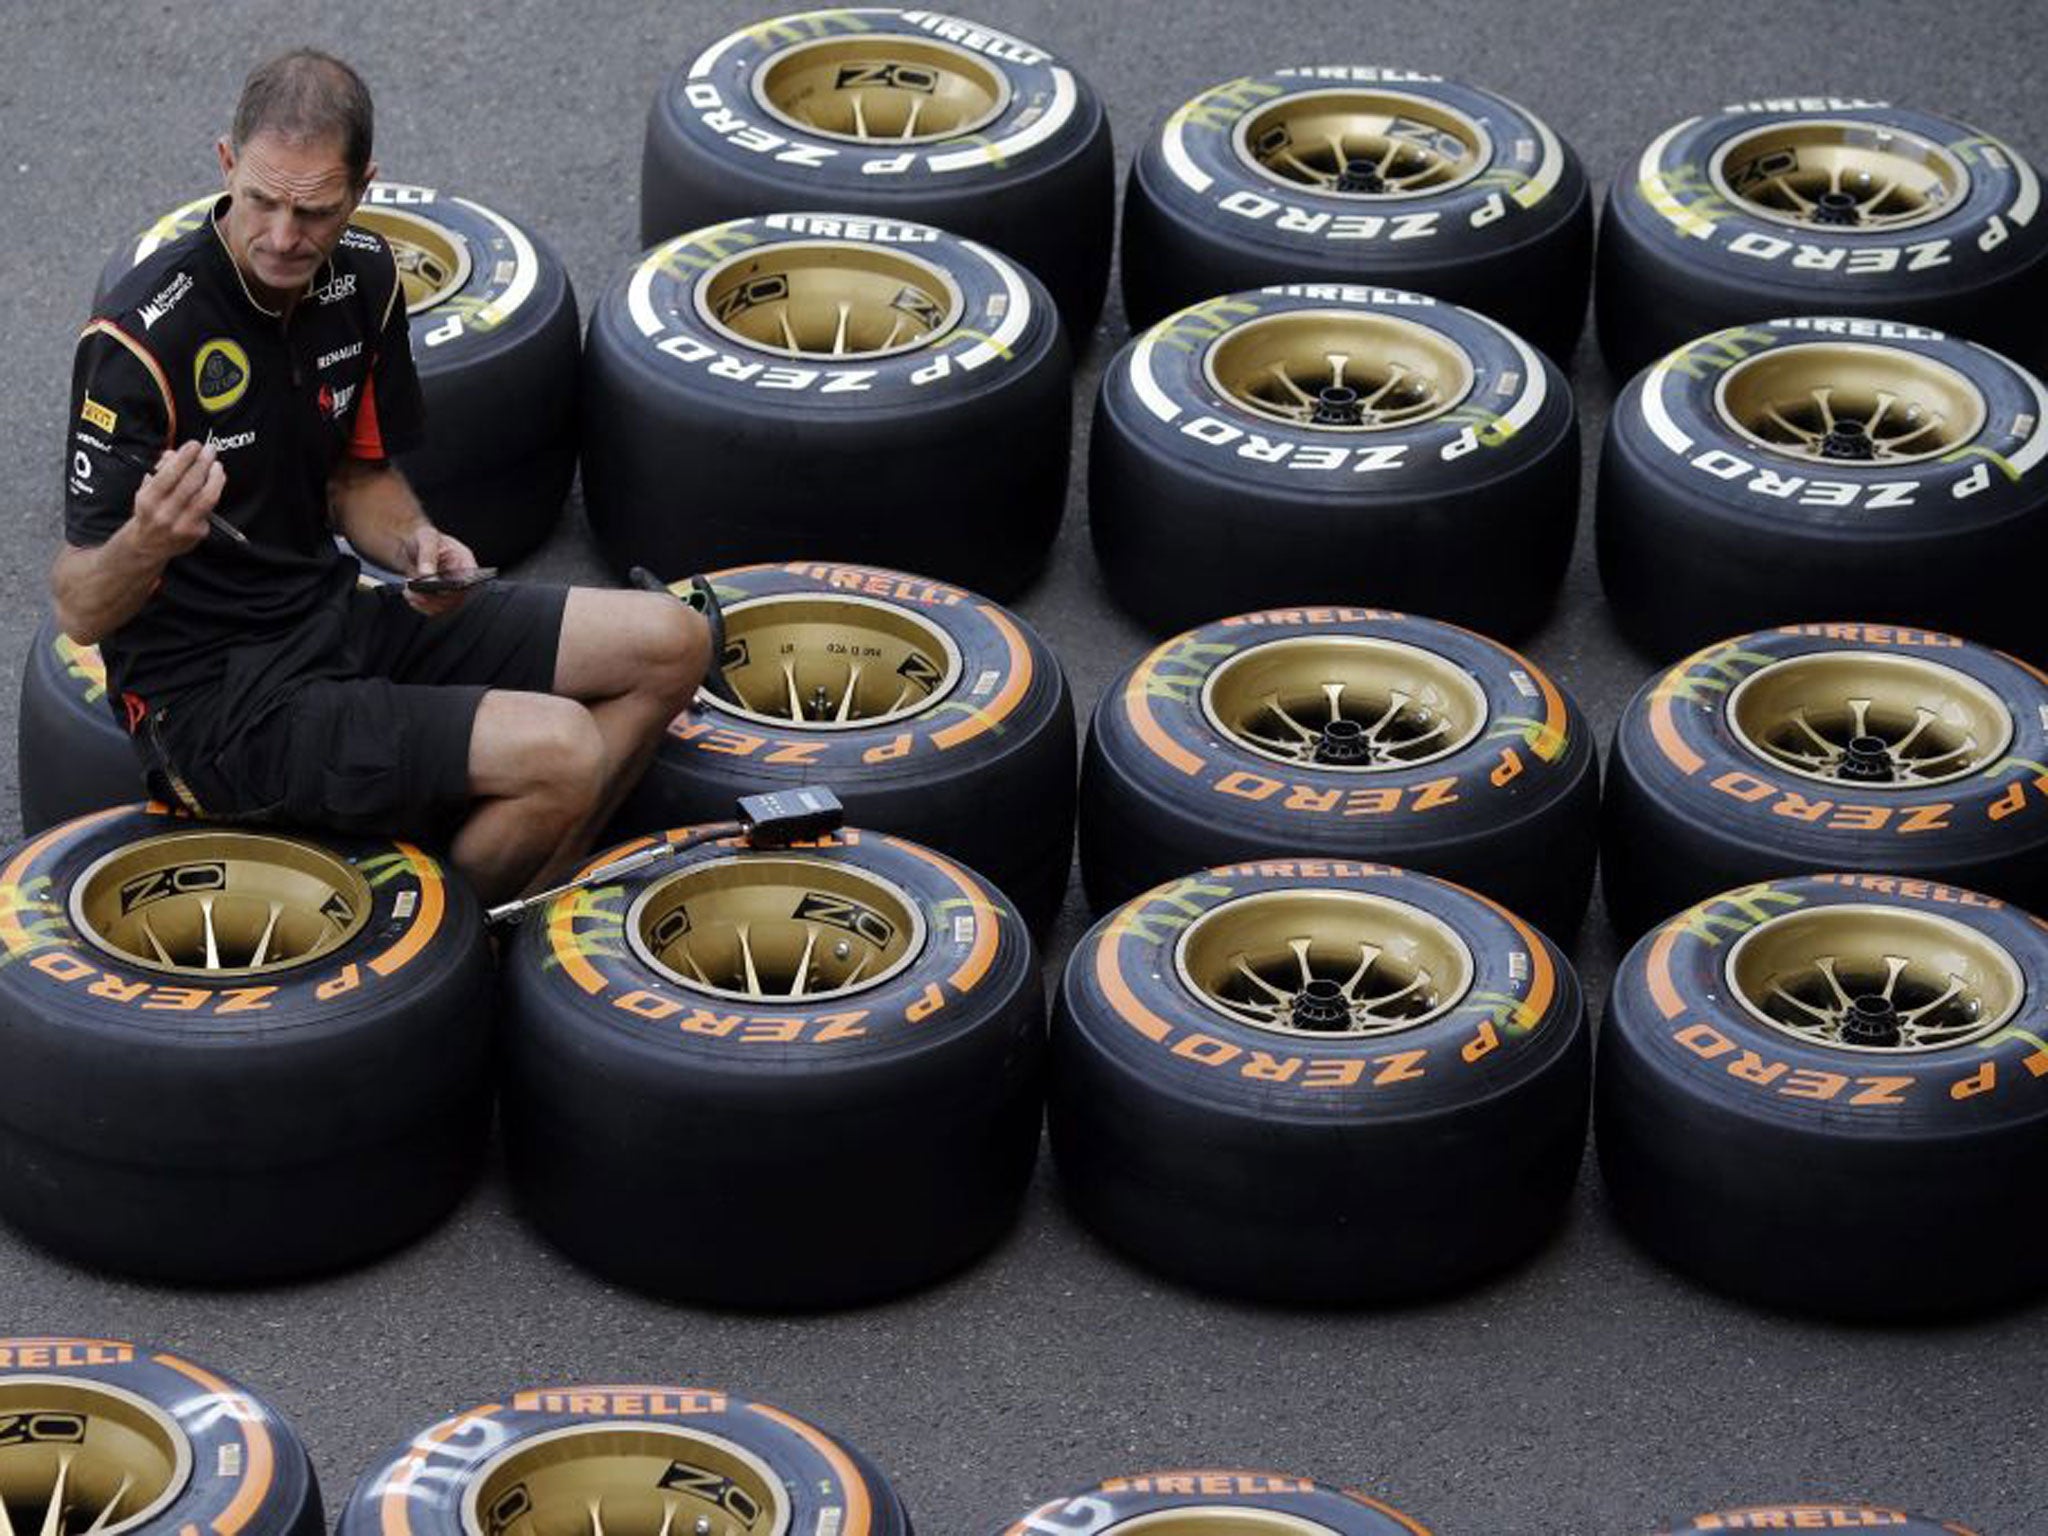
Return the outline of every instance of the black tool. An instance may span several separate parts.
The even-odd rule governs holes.
[[[499,574],[497,566],[479,566],[463,572],[416,575],[405,579],[406,590],[423,594],[434,595],[465,591],[493,580]]]
[[[109,449],[119,460],[142,471],[146,476],[155,474],[157,466],[140,455],[118,445],[110,445]],[[213,529],[244,545],[251,544],[248,536],[216,512],[208,512],[208,521]]]

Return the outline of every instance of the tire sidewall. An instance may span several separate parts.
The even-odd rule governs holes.
[[[1361,1491],[1340,1489],[1283,1474],[1208,1468],[1157,1472],[1110,1479],[1094,1487],[1046,1502],[990,1536],[1095,1536],[1147,1515],[1178,1510],[1222,1510],[1290,1515],[1341,1536],[1429,1536],[1429,1529]]]

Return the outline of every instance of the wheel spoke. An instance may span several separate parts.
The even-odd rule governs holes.
[[[1366,731],[1367,738],[1376,741],[1380,735],[1401,713],[1411,701],[1411,696],[1396,689],[1390,696],[1390,701],[1385,711]]]
[[[213,914],[214,896],[207,894],[200,897],[198,903],[201,914],[205,956],[205,966],[209,971],[222,969],[216,929]]]
[[[57,1473],[39,1536],[60,1536],[65,1490],[68,1474],[73,1458],[70,1453],[64,1453],[58,1458]]]
[[[263,964],[282,909],[282,902],[274,900],[269,903],[268,919],[248,964],[252,969]]]
[[[1976,743],[1973,738],[1949,750],[1938,754],[1925,756],[1915,759],[1909,766],[1917,773],[1923,772],[1949,759],[1968,755],[1974,752]]]
[[[1327,135],[1326,140],[1332,153],[1339,176],[1349,167],[1350,161],[1339,135]]]
[[[1901,444],[1932,431],[1936,430],[1944,424],[1945,418],[1937,413],[1928,417],[1918,426],[1884,439],[1882,445],[1886,452],[1896,452]]]
[[[590,1524],[590,1536],[605,1536],[604,1528],[601,1515],[601,1497],[591,1499],[588,1507]]]
[[[1361,401],[1361,405],[1367,409],[1373,409],[1383,397],[1406,378],[1408,370],[1400,363],[1390,363],[1386,380],[1376,390]]]
[[[1822,415],[1822,435],[1832,432],[1837,424],[1831,404],[1832,387],[1822,386],[1814,389],[1811,393]]]
[[[1315,979],[1310,962],[1311,939],[1304,937],[1297,937],[1287,941],[1290,949],[1294,953],[1300,973],[1302,986],[1305,988]]]
[[[777,311],[777,320],[786,345],[792,351],[803,351],[802,347],[792,328],[786,303]]]
[[[1816,206],[1815,202],[1801,194],[1782,173],[1770,178],[1764,185],[1776,185],[1801,211],[1809,211]]]
[[[791,998],[802,998],[806,992],[806,982],[816,942],[817,932],[815,925],[807,924],[805,944],[797,965],[790,994]]]
[[[913,97],[910,109],[903,128],[898,136],[899,140],[906,141],[912,138],[918,118],[924,103],[922,97]]]
[[[1873,214],[1878,207],[1891,196],[1897,186],[1896,177],[1886,181],[1874,192],[1859,203],[1859,210],[1867,216]]]
[[[842,300],[837,304],[837,322],[831,352],[836,356],[844,354],[846,350],[847,330],[851,306],[850,301]]]
[[[1307,727],[1292,717],[1281,703],[1277,692],[1268,695],[1261,702],[1286,725],[1293,730],[1304,740],[1313,741],[1319,739],[1319,733]]]
[[[1331,388],[1345,388],[1345,374],[1349,359],[1346,354],[1330,353],[1324,357],[1331,369]]]
[[[678,1501],[671,1499],[663,1499],[663,1518],[657,1536],[669,1536],[672,1528],[675,1515],[677,1511]]]
[[[1884,956],[1887,969],[1885,981],[1879,995],[1886,1002],[1892,1001],[1894,990],[1901,974],[1909,963],[1908,957],[1900,956]]]
[[[1291,148],[1282,152],[1278,159],[1293,166],[1311,180],[1318,183],[1326,183],[1334,179],[1330,174],[1316,168],[1301,160]]]
[[[865,118],[862,102],[864,97],[859,93],[855,93],[850,98],[852,115],[857,138],[868,139],[870,135]]]
[[[1898,1018],[1905,1023],[1916,1023],[1923,1016],[1946,1003],[1964,990],[1964,984],[1961,978],[1952,975],[1948,978],[1949,986],[1933,1000],[1915,1009],[1899,1011]]]
[[[1869,712],[1873,701],[1867,698],[1853,698],[1846,701],[1852,713],[1854,735],[1860,737],[1871,735],[1868,719]]]
[[[899,314],[893,321],[890,330],[879,345],[873,350],[880,351],[885,350],[894,345],[901,334],[905,323],[904,318]]]
[[[1775,405],[1765,407],[1763,414],[1787,432],[1805,443],[1811,443],[1819,441],[1823,434],[1796,425],[1785,417]]]
[[[1864,422],[1865,431],[1875,438],[1877,424],[1888,412],[1896,402],[1896,395],[1887,391],[1880,391],[1876,398],[1876,405],[1870,416]]]
[[[749,996],[764,996],[750,943],[749,924],[738,924],[736,930],[739,948],[743,964],[744,989]]]
[[[1356,989],[1379,958],[1382,952],[1379,947],[1362,942],[1359,946],[1361,955],[1360,963],[1351,975],[1343,984],[1342,989],[1347,1001],[1356,1003]]]
[[[139,925],[142,933],[148,942],[155,957],[159,963],[169,966],[175,963],[151,925],[148,915],[144,913],[140,918]]]
[[[856,695],[858,683],[862,669],[860,663],[850,663],[847,680],[834,719],[835,723],[844,723],[849,719]]]
[[[1805,706],[1799,706],[1789,718],[1791,722],[1817,745],[1831,759],[1838,750],[1837,744],[1831,742],[1818,731],[1808,720]]]
[[[1831,1011],[1810,1003],[1785,990],[1782,985],[1773,983],[1768,993],[1830,1025],[1836,1021],[1836,1015]]]
[[[133,1484],[133,1474],[124,1474],[121,1483],[110,1500],[91,1524],[79,1536],[96,1536],[113,1522],[113,1518],[121,1503]]]
[[[1267,993],[1277,1001],[1284,1004],[1292,1001],[1292,994],[1276,986],[1251,969],[1245,956],[1241,953],[1232,957],[1232,968]]]
[[[1836,956],[1825,956],[1815,959],[1815,968],[1824,978],[1843,1009],[1850,1009],[1853,1005],[1853,1000],[1839,979],[1836,972]]]
[[[1285,371],[1281,363],[1276,361],[1269,365],[1268,371],[1277,379],[1282,386],[1295,396],[1305,405],[1313,405],[1315,397],[1295,383]]]
[[[1320,685],[1328,703],[1329,722],[1334,723],[1342,718],[1340,701],[1345,689],[1345,683],[1327,681]]]
[[[800,721],[804,719],[804,712],[799,687],[795,677],[793,663],[786,659],[781,666],[786,685],[789,707],[790,719]]]
[[[1899,740],[1892,744],[1891,750],[1895,754],[1902,754],[1925,729],[1938,718],[1937,713],[1922,706],[1916,708],[1916,722]]]

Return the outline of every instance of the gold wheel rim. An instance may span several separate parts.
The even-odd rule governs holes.
[[[1373,432],[1413,426],[1443,415],[1462,401],[1473,386],[1473,364],[1464,349],[1443,333],[1413,322],[1385,315],[1335,310],[1305,310],[1271,316],[1238,325],[1208,349],[1203,370],[1214,390],[1253,413],[1298,427],[1337,432]]]
[[[708,272],[697,284],[696,304],[701,318],[725,335],[745,346],[794,358],[845,361],[885,358],[925,345],[958,324],[963,300],[951,278],[931,262],[863,243],[785,243],[734,256]]]
[[[822,137],[867,144],[925,144],[972,134],[999,116],[1011,100],[1007,78],[972,53],[939,41],[896,36],[872,35],[798,44],[773,55],[758,72],[754,90],[759,104],[784,123]]]
[[[162,1512],[185,1488],[193,1466],[189,1438],[166,1412],[133,1393],[101,1383],[53,1376],[12,1376],[0,1381],[0,1422],[8,1431],[0,1440],[0,1528],[27,1536],[114,1536],[143,1527]]]
[[[1381,202],[1443,193],[1475,177],[1492,161],[1491,138],[1475,120],[1438,102],[1399,91],[1314,91],[1279,99],[1240,121],[1234,138],[1240,160],[1273,181],[1292,187],[1308,186],[1327,194]]]
[[[467,243],[438,223],[420,215],[390,207],[366,204],[358,207],[351,220],[381,235],[390,246],[396,261],[408,315],[417,315],[437,306],[462,289],[471,274],[472,260]]]
[[[1730,696],[1726,715],[1738,740],[1754,755],[1801,777],[1862,790],[1910,790],[1944,784],[1976,773],[2002,756],[2015,733],[2011,712],[1991,689],[1958,670],[1924,659],[1858,651],[1837,651],[1790,658],[1765,667],[1742,681]]]
[[[1710,177],[1719,192],[1772,222],[1840,232],[1903,230],[1938,218],[1966,196],[1971,182],[1968,171],[1949,149],[1904,129],[1847,120],[1800,119],[1773,124],[1729,141],[1711,158]]]
[[[2005,948],[1986,935],[1949,918],[1907,908],[1843,904],[1771,918],[1741,937],[1726,960],[1727,981],[1739,1004],[1762,1024],[1806,1042],[1849,1051],[1913,1054],[1976,1043],[1998,1032],[2019,1008],[2026,991],[2019,965]]]
[[[479,1469],[463,1497],[462,1518],[466,1536],[786,1536],[793,1516],[782,1479],[754,1453],[717,1435],[645,1422],[623,1421],[570,1426],[523,1440]]]
[[[1440,1017],[1456,1005],[1471,987],[1475,965],[1469,947],[1447,924],[1416,906],[1381,896],[1335,889],[1303,888],[1266,892],[1223,903],[1188,926],[1175,946],[1175,966],[1184,985],[1210,1008],[1235,1022],[1277,1034],[1310,1038],[1368,1038],[1402,1033]]]
[[[1981,391],[1961,372],[1940,361],[1899,348],[1877,345],[1810,343],[1774,349],[1747,360],[1724,374],[1716,389],[1716,407],[1722,419],[1749,441],[1779,455],[1840,468],[1857,464],[1904,465],[1938,457],[1973,439],[1983,428],[1989,411]]]
[[[103,856],[85,871],[72,889],[71,920],[87,941],[131,966],[176,975],[228,978],[278,974],[307,964],[345,944],[367,924],[371,909],[370,886],[352,865],[315,845],[270,834],[206,831],[152,836]]]
[[[958,648],[944,630],[904,608],[863,596],[802,594],[752,598],[726,607],[726,679],[742,702],[737,706],[710,699],[713,706],[769,726],[827,732],[871,728],[919,716],[945,698],[958,683],[963,666]]]
[[[1245,749],[1274,761],[1339,772],[1369,773],[1405,770],[1447,757],[1469,743],[1485,726],[1489,712],[1485,694],[1471,674],[1440,655],[1415,646],[1371,637],[1328,636],[1267,642],[1234,656],[1217,668],[1204,683],[1200,704],[1209,723]]]
[[[817,1001],[853,995],[883,984],[908,966],[922,950],[927,930],[917,902],[894,884],[850,865],[796,855],[718,859],[695,864],[646,888],[635,901],[625,923],[630,944],[645,962],[677,985],[723,998],[754,1001],[765,999]]]
[[[1339,1536],[1331,1527],[1286,1513],[1225,1506],[1172,1509],[1142,1515],[1106,1527],[1100,1536]]]

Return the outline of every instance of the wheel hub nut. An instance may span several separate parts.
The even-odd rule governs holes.
[[[1314,757],[1320,763],[1354,765],[1371,761],[1372,747],[1365,725],[1356,720],[1341,717],[1322,726]]]
[[[1308,981],[1297,998],[1292,1009],[1292,1024],[1298,1029],[1324,1031],[1342,1031],[1349,1025],[1349,1010],[1341,985],[1325,977]]]
[[[1852,226],[1861,222],[1858,202],[1854,195],[1840,191],[1828,191],[1819,197],[1812,215],[1813,221],[1818,224],[1836,226]]]
[[[1870,460],[1875,457],[1876,449],[1865,424],[1854,420],[1840,420],[1830,427],[1822,443],[1821,452],[1824,458],[1843,460]]]
[[[1363,423],[1364,409],[1357,391],[1341,384],[1323,387],[1318,393],[1312,415],[1312,424],[1326,426],[1355,426]]]
[[[1344,167],[1337,180],[1336,190],[1343,193],[1374,195],[1384,194],[1386,186],[1376,167],[1369,165],[1354,165]]]
[[[1853,737],[1847,744],[1839,771],[1842,779],[1864,783],[1891,783],[1896,778],[1896,769],[1886,742],[1882,738],[1866,735]]]
[[[1888,1047],[1897,1045],[1901,1038],[1900,1022],[1894,1004],[1882,996],[1863,995],[1854,998],[1842,1024],[1842,1038],[1847,1043],[1860,1046]]]

